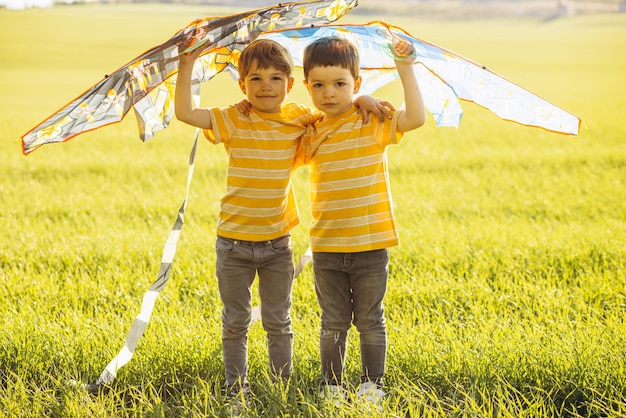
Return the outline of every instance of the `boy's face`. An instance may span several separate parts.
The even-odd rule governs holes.
[[[270,113],[279,113],[283,102],[287,94],[291,89],[293,85],[294,79],[278,69],[271,67],[263,69],[259,69],[255,61],[245,79],[239,79],[239,85],[243,93],[245,94],[253,109],[263,112]]]
[[[337,66],[317,66],[310,69],[305,84],[315,107],[330,117],[338,115],[349,109],[352,105],[353,99],[353,95],[359,91],[361,81],[361,77],[355,80],[348,69]]]

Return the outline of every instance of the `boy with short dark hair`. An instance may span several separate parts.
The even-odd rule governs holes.
[[[373,118],[368,122],[363,121],[353,103],[353,95],[358,92],[361,82],[358,50],[350,41],[338,37],[321,38],[306,47],[303,60],[305,84],[316,108],[323,112],[323,117],[315,123],[315,133],[310,146],[306,147],[303,159],[311,165],[311,201],[313,220],[310,232],[316,293],[321,310],[320,352],[324,395],[338,401],[345,396],[343,378],[348,330],[353,323],[359,332],[362,370],[358,394],[372,401],[381,402],[385,394],[383,389],[386,358],[387,336],[383,305],[388,276],[389,248],[398,244],[388,181],[386,146],[399,143],[404,132],[418,128],[425,123],[425,108],[412,66],[415,54],[412,44],[399,40],[394,46],[394,55],[404,94],[405,109],[394,112],[392,118],[382,121]]]

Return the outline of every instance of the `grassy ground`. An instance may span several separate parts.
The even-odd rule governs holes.
[[[623,111],[626,107],[625,15],[593,15],[543,22],[536,20],[432,21],[389,16],[386,20],[422,38],[471,58],[580,116],[585,121],[580,136],[566,137],[508,123],[469,103],[460,129],[435,128],[433,123],[409,135],[389,153],[394,200],[402,244],[394,249],[386,303],[389,331],[388,396],[382,416],[597,416],[617,417],[626,415],[625,325],[626,299],[626,150]],[[161,250],[183,197],[193,130],[177,122],[147,143],[139,142],[132,115],[123,122],[23,156],[17,138],[56,109],[141,52],[165,40],[198,15],[224,15],[229,9],[152,5],[66,7],[18,12],[0,10],[0,155],[0,416],[224,416],[220,332],[220,306],[214,274],[215,216],[224,185],[225,152],[201,142],[186,221],[170,283],[158,299],[152,321],[133,358],[110,387],[92,396],[69,381],[92,382],[121,347],[146,289],[158,273]],[[318,310],[309,267],[298,279],[294,291],[295,377],[287,389],[268,385],[265,339],[260,323],[253,324],[250,336],[250,375],[256,400],[251,416],[362,416],[380,413],[358,403],[329,411],[317,398],[319,363],[317,351]],[[227,76],[205,86],[203,101],[208,105],[228,105],[242,97]],[[303,224],[293,232],[297,256],[307,248],[308,201],[305,170],[296,174]],[[360,371],[356,332],[352,332],[347,374],[354,384]],[[393,85],[376,94],[398,104],[399,86]],[[309,104],[301,86],[290,97]],[[347,16],[345,22],[363,21],[361,16]]]

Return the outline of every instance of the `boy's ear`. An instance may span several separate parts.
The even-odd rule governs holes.
[[[359,92],[362,81],[362,77],[359,75],[355,80],[354,86],[354,90],[353,93],[355,94]]]
[[[304,81],[303,79],[303,84],[304,84],[309,94],[311,93],[309,85],[306,79]]]
[[[240,78],[239,77],[238,83],[241,90],[244,95],[246,94],[245,82]]]
[[[291,90],[293,86],[294,82],[294,77],[289,77],[288,79],[287,92],[289,93]]]

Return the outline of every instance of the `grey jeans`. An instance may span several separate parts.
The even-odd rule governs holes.
[[[321,311],[320,353],[323,381],[328,384],[341,384],[345,366],[346,344],[349,329],[353,323],[359,333],[362,370],[361,382],[372,381],[382,386],[386,360],[387,338],[383,301],[386,292],[389,258],[389,249],[352,253],[335,253],[313,252],[313,264],[316,292]]]
[[[261,314],[263,327],[267,334],[268,353],[271,373],[274,378],[288,378],[291,372],[293,343],[290,310],[292,302],[291,295],[294,271],[290,234],[270,241],[257,242],[234,240],[218,236],[216,243],[216,272],[221,300],[223,304],[222,317],[222,345],[227,386],[237,383],[243,384],[247,377],[248,332],[251,321],[251,287],[257,273],[259,278],[258,286],[261,303]]]

